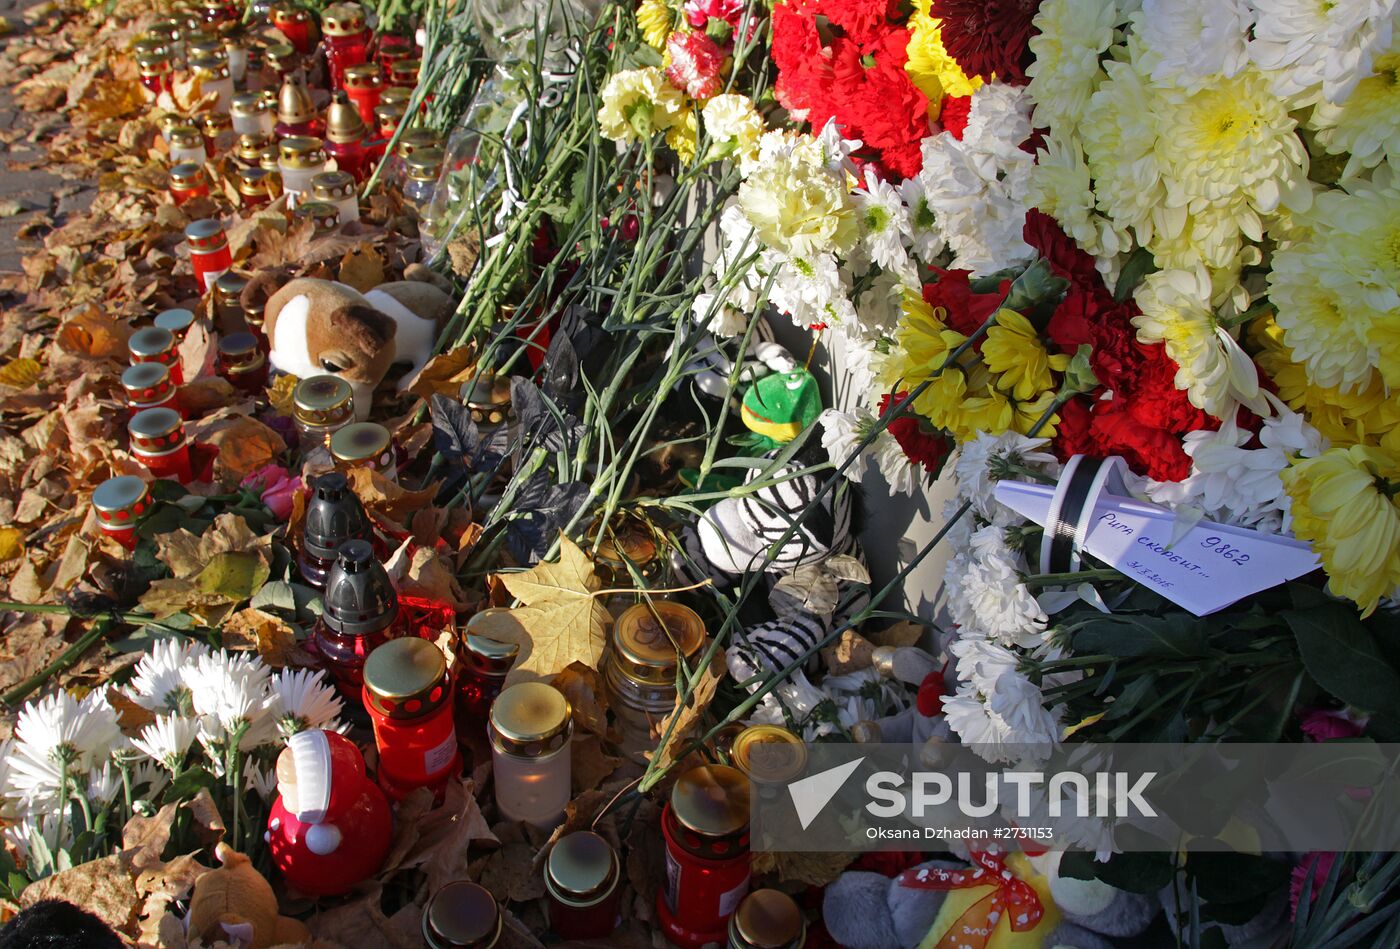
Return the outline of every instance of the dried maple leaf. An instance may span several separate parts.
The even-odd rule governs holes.
[[[401,530],[417,510],[431,503],[440,485],[436,482],[418,491],[406,489],[376,471],[366,468],[353,468],[347,473],[350,486],[370,514],[387,521],[395,528]]]
[[[536,612],[523,617],[521,621],[529,636],[529,641],[520,643],[521,655],[508,680],[512,682],[548,677],[560,672],[576,661],[596,669],[606,642],[606,631],[612,616],[594,594],[603,587],[591,561],[583,551],[562,533],[559,563],[542,562],[523,572],[500,575],[510,593]]]
[[[115,929],[128,932],[135,930],[141,899],[135,885],[127,855],[114,854],[55,874],[26,887],[19,898],[20,907],[27,908],[44,899],[57,898],[67,900],[93,913]]]
[[[56,340],[58,346],[72,354],[88,358],[114,358],[124,360],[127,356],[127,341],[133,330],[100,311],[89,309],[69,318],[61,325]]]
[[[116,688],[109,686],[105,693],[108,703],[117,714],[118,723],[123,733],[129,736],[138,735],[141,729],[154,722],[156,717],[153,712],[138,704]]]
[[[0,368],[0,386],[17,391],[26,389],[38,382],[42,369],[40,363],[32,358],[17,358],[10,361]]]
[[[600,673],[584,663],[575,661],[552,678],[550,683],[569,700],[575,727],[596,736],[603,737],[607,732],[607,717],[608,701]]]
[[[322,664],[298,644],[295,632],[287,622],[260,609],[250,607],[239,611],[228,618],[222,629],[224,647],[235,650],[254,650],[266,664],[275,669],[290,668],[316,668]]]
[[[438,551],[430,547],[416,546],[410,537],[402,543],[384,565],[398,593],[446,602],[457,608],[465,607],[467,602],[448,562]]]
[[[183,379],[191,381],[214,375],[217,347],[205,321],[199,320],[187,328],[185,334],[178,347],[181,374]]]
[[[828,674],[841,675],[870,667],[875,646],[853,630],[848,629],[843,631],[839,639],[819,651]]]
[[[454,400],[458,399],[462,384],[475,376],[477,371],[478,352],[475,344],[468,344],[434,356],[423,368],[406,391],[427,401],[435,394],[442,394]]]
[[[210,621],[227,616],[231,605],[250,598],[269,578],[272,559],[271,536],[255,536],[242,518],[229,512],[218,516],[212,526],[198,537],[184,528],[157,536],[157,557],[171,568],[173,578],[154,581],[140,600],[142,606],[159,619],[183,611],[193,612]]]
[[[601,786],[618,768],[624,762],[622,758],[607,754],[603,749],[601,740],[597,735],[576,733],[571,743],[571,763],[573,788],[576,793]]]
[[[385,269],[383,257],[370,243],[362,242],[343,256],[339,264],[338,280],[362,293],[367,292],[385,281]]]
[[[669,736],[654,752],[653,758],[659,761],[658,767],[665,767],[671,764],[690,736],[696,729],[714,697],[722,680],[727,673],[727,669],[722,651],[717,651],[694,685],[686,703],[681,704],[679,695],[676,706],[657,728],[658,738],[664,737],[674,718],[676,723]]]
[[[855,852],[828,852],[755,852],[751,869],[755,875],[776,875],[779,881],[797,881],[811,886],[824,887],[836,879],[856,858]]]

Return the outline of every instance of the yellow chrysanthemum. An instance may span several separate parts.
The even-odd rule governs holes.
[[[664,0],[642,0],[636,12],[636,21],[643,38],[647,44],[659,50],[665,47],[667,38],[674,28],[674,13]]]
[[[665,140],[667,145],[674,150],[683,163],[690,164],[695,160],[698,144],[698,124],[694,111],[688,108],[682,114],[679,120],[667,130]]]
[[[1020,434],[1027,435],[1054,402],[1056,395],[1055,391],[1046,390],[1033,400],[1016,402],[1012,427]],[[1060,417],[1053,413],[1049,418],[1036,432],[1037,437],[1055,437],[1057,428]]]
[[[1360,82],[1352,94],[1341,104],[1320,103],[1313,117],[1313,124],[1323,126],[1317,137],[1331,155],[1349,155],[1342,173],[1344,177],[1352,177],[1385,161],[1400,163],[1400,52],[1392,52],[1375,59],[1372,75]]]
[[[929,15],[931,0],[915,0],[915,10],[908,22],[910,32],[905,69],[914,85],[928,98],[928,114],[931,119],[937,119],[944,96],[969,96],[983,84],[980,78],[967,76],[957,62],[949,55],[942,42],[939,21]]]
[[[1311,542],[1329,576],[1332,590],[1357,602],[1366,616],[1375,609],[1380,598],[1391,594],[1400,586],[1400,477],[1400,459],[1380,449],[1360,445],[1332,449],[1317,457],[1298,461],[1280,474],[1293,503],[1293,529],[1297,537]]]
[[[996,324],[989,329],[982,347],[982,357],[989,369],[999,375],[995,383],[996,388],[1008,392],[1018,401],[1030,400],[1056,384],[1051,370],[1063,372],[1069,363],[1069,355],[1049,355],[1035,329],[1025,317],[1013,310],[1003,309],[996,315]]]
[[[601,131],[604,136],[620,144],[649,137],[656,132],[668,129],[681,120],[685,102],[683,94],[670,84],[661,70],[654,67],[622,71],[609,76],[601,95],[602,104],[597,115]]]

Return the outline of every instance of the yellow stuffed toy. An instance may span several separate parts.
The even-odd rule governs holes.
[[[189,937],[210,944],[220,940],[247,949],[260,949],[287,944],[303,944],[311,941],[310,933],[300,921],[279,915],[276,895],[267,880],[253,867],[249,858],[220,842],[215,853],[223,866],[201,876],[195,884],[186,920]]]

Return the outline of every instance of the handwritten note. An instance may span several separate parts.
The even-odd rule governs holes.
[[[1309,545],[1289,537],[1267,534],[1249,529],[1201,521],[1173,543],[1175,520],[1170,509],[1103,491],[1086,514],[1081,548],[1197,616],[1207,615],[1251,595],[1315,570],[1320,564]],[[1049,520],[1055,486],[1001,480],[995,489],[996,500],[1043,526]]]

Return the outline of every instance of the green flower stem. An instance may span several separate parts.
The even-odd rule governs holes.
[[[0,703],[13,710],[32,693],[46,684],[50,678],[74,665],[88,650],[98,643],[116,627],[118,621],[111,615],[105,615],[98,618],[91,628],[46,667],[0,696]],[[38,612],[59,612],[43,610]]]
[[[1122,580],[1128,578],[1120,571],[1110,568],[1027,575],[1022,577],[1022,583],[1029,588],[1072,584],[1084,582]]]

